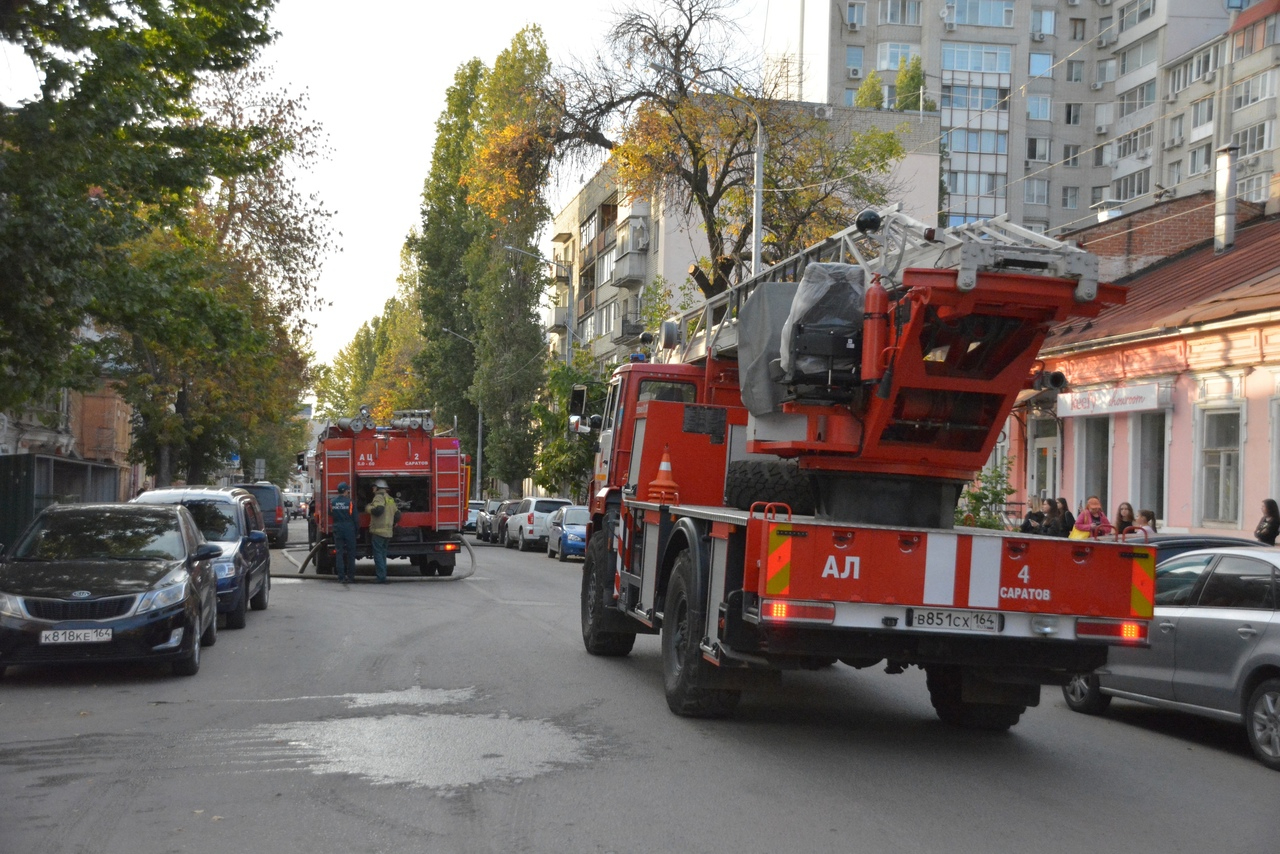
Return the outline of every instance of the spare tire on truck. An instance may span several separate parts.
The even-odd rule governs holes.
[[[742,510],[749,510],[756,502],[778,502],[788,504],[794,514],[801,515],[814,515],[815,509],[812,476],[793,462],[777,460],[739,460],[728,463],[726,474],[725,500],[727,505]]]

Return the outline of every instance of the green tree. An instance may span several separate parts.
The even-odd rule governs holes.
[[[597,446],[594,434],[572,434],[568,432],[569,400],[573,385],[586,384],[589,391],[602,389],[603,385],[590,353],[583,348],[575,348],[571,364],[555,358],[548,365],[548,379],[541,398],[534,408],[540,429],[540,442],[536,460],[535,484],[554,494],[566,494],[582,504],[589,494],[592,481],[594,459]]]
[[[1008,458],[1004,463],[990,466],[982,470],[975,479],[967,485],[955,510],[955,523],[976,527],[1003,530],[1007,527],[1004,512],[1008,497],[1017,491],[1009,482],[1013,461]]]
[[[316,412],[319,417],[332,420],[356,415],[360,406],[367,403],[371,381],[377,366],[376,334],[381,322],[381,317],[376,317],[363,324],[350,342],[339,351],[332,364],[318,368],[314,385],[317,402]]]
[[[83,0],[75,3],[31,2],[7,2],[0,15],[0,41],[19,47],[35,66],[41,81],[39,95],[18,105],[0,105],[0,279],[4,284],[7,310],[0,315],[0,411],[63,385],[81,385],[98,374],[99,348],[96,340],[78,335],[85,321],[98,322],[94,308],[135,297],[140,286],[163,287],[163,281],[131,273],[126,245],[145,238],[155,224],[180,220],[191,190],[205,187],[214,173],[235,174],[254,165],[244,159],[255,130],[234,131],[199,121],[191,95],[201,75],[243,67],[271,37],[267,19],[275,0]],[[165,295],[156,290],[152,295],[161,304]]]
[[[896,90],[895,109],[899,111],[936,111],[937,107],[934,101],[926,97],[922,99],[922,94],[926,88],[926,80],[920,55],[915,55],[908,61],[901,59],[895,84]]]
[[[867,109],[882,109],[884,105],[883,80],[874,69],[863,79],[855,95],[854,102],[855,107]]]

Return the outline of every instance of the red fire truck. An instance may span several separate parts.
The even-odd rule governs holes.
[[[409,558],[424,576],[453,574],[467,511],[464,472],[457,437],[433,437],[434,423],[429,410],[395,411],[390,425],[376,425],[366,406],[358,416],[330,423],[318,439],[314,460],[314,477],[317,536],[316,566],[319,573],[332,574],[335,564],[334,538],[328,504],[341,482],[347,482],[354,505],[360,510],[371,500],[374,480],[385,479],[401,513],[388,549],[388,558]],[[358,514],[357,558],[372,557],[368,513]]]
[[[603,414],[584,417],[582,389],[571,406],[573,430],[599,429],[600,448],[581,595],[582,635],[589,654],[626,656],[639,634],[660,634],[666,700],[674,713],[692,716],[728,715],[743,691],[770,685],[787,669],[884,665],[890,674],[923,667],[933,707],[945,722],[981,729],[1006,730],[1039,701],[1040,688],[1105,664],[1109,645],[1145,645],[1154,594],[1154,550],[1139,541],[1071,540],[960,526],[953,519],[962,488],[984,467],[1015,404],[1047,404],[1066,381],[1035,359],[1051,325],[1069,318],[1088,318],[1125,299],[1122,288],[1097,283],[1097,259],[1084,251],[998,220],[937,231],[896,211],[864,212],[854,226],[663,325],[658,346],[667,361],[624,364],[611,377]]]

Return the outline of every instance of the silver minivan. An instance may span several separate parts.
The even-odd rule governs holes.
[[[1243,725],[1256,758],[1272,770],[1280,770],[1280,613],[1277,609],[1280,580],[1280,555],[1270,547],[1201,549],[1164,560],[1156,569],[1154,609],[1148,648],[1112,647],[1106,665],[1091,674],[1075,676],[1063,689],[1066,704],[1075,711],[1092,714],[1105,712],[1113,698],[1132,700]]]
[[[547,518],[550,514],[561,507],[571,505],[572,501],[556,498],[524,498],[508,517],[505,545],[509,548],[514,546],[523,551],[537,546],[543,550],[547,548],[548,536]]]

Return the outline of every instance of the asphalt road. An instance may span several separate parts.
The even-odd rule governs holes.
[[[401,563],[388,587],[361,581],[349,588],[296,571],[304,549],[274,552],[270,610],[250,613],[246,630],[222,631],[195,678],[175,678],[159,667],[12,669],[0,682],[0,854],[113,854],[257,852],[792,852],[1222,852],[1271,850],[1280,828],[1274,801],[1280,777],[1254,762],[1238,729],[1117,701],[1104,719],[1071,714],[1054,689],[1006,735],[954,730],[935,720],[920,670],[897,676],[838,665],[825,671],[786,675],[779,690],[746,697],[733,720],[691,721],[671,716],[662,697],[658,638],[642,637],[626,659],[596,659],[583,652],[577,623],[580,564],[478,544],[473,574],[464,556],[456,579],[422,579]]]

